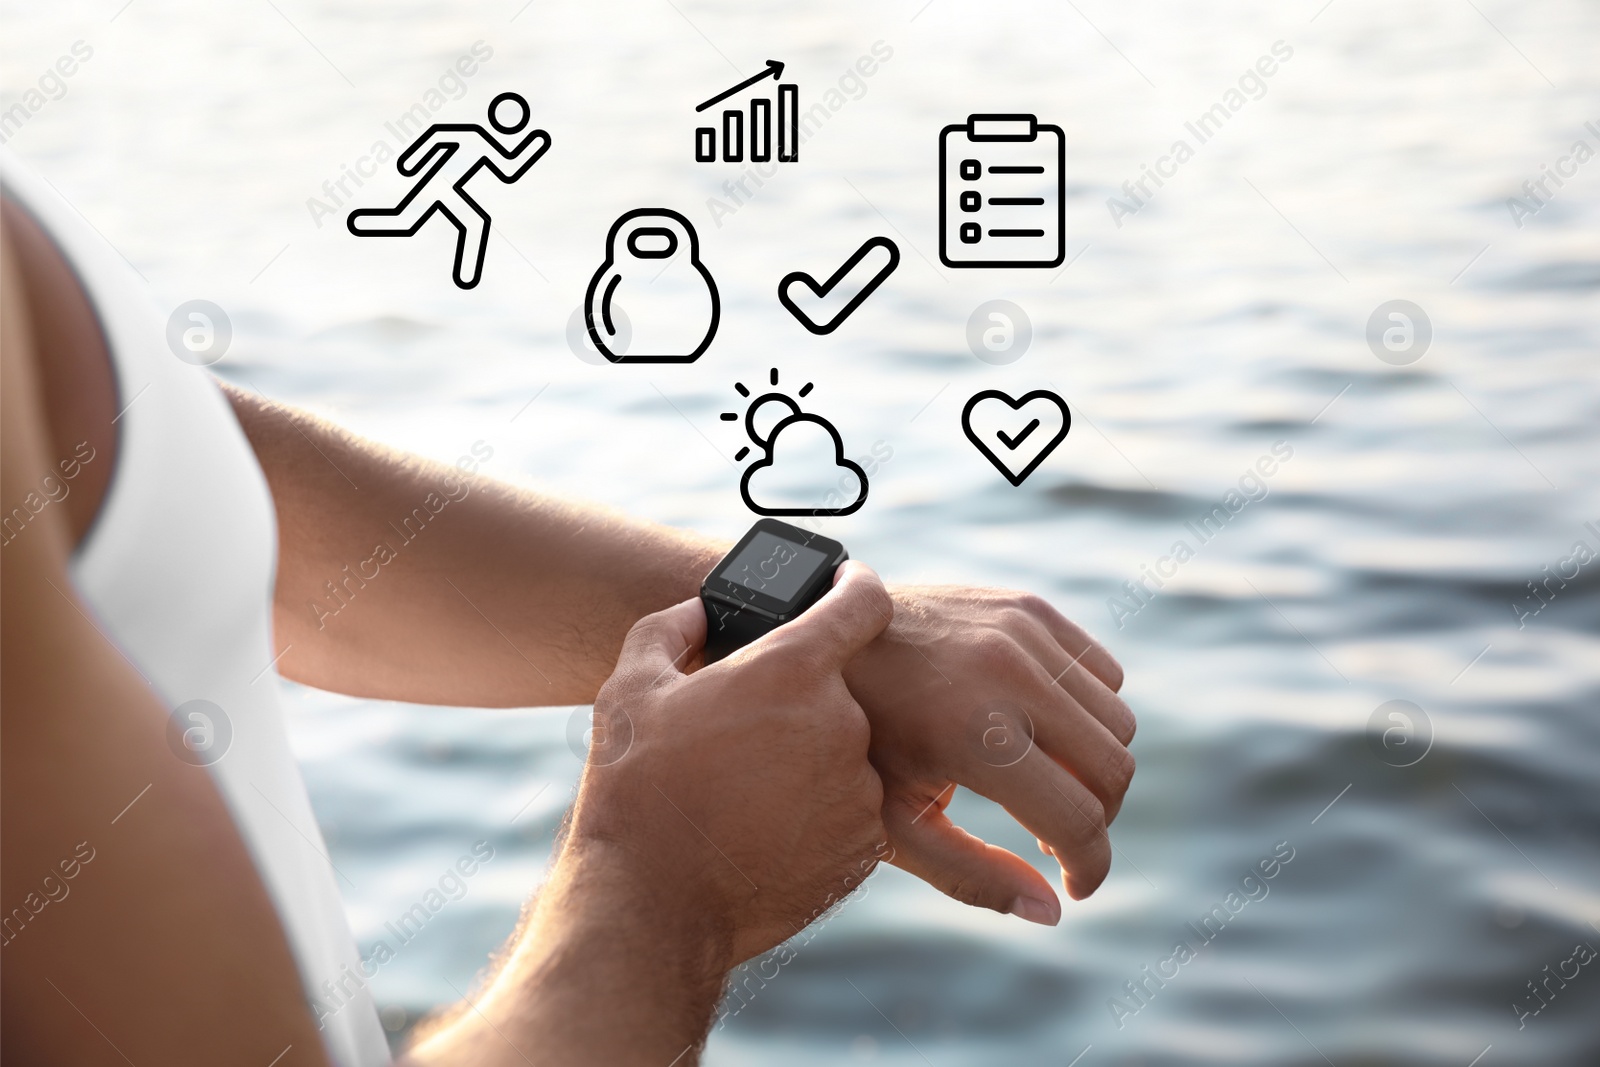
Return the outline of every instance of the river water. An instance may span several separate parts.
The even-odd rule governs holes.
[[[1600,93],[1600,10],[1585,3],[1282,3],[654,2],[179,4],[5,2],[4,103],[25,102],[8,144],[42,171],[143,275],[162,314],[196,297],[222,305],[235,333],[218,373],[396,444],[452,461],[481,441],[488,473],[731,538],[751,519],[738,494],[740,427],[717,418],[774,367],[836,426],[850,455],[883,454],[862,510],[822,526],[891,579],[1002,584],[1040,591],[1099,634],[1126,665],[1140,770],[1113,832],[1117,861],[1105,886],[1052,930],[961,907],[894,869],[882,870],[713,1034],[706,1062],[1143,1065],[1571,1065],[1600,1059],[1600,972],[1577,946],[1600,948],[1600,558],[1600,161]],[[580,768],[582,712],[440,710],[349,699],[285,684],[296,742],[360,940],[369,945],[480,840],[495,856],[372,981],[394,1033],[467,988],[539,879]],[[403,142],[390,125],[416,104],[436,121],[482,122],[490,98],[514,89],[553,147],[517,185],[476,184],[495,222],[479,287],[449,285],[450,240],[437,222],[411,240],[355,240],[342,227],[344,209],[395,204],[406,189],[393,170],[336,186]],[[955,269],[938,260],[939,130],[972,114],[1020,112],[1062,129],[1065,263],[1050,269]],[[658,205],[690,219],[723,300],[717,340],[693,366],[597,365],[566,339],[614,218]],[[739,187],[741,164],[692,162],[693,106],[775,58],[813,113],[799,158]],[[1006,483],[960,432],[961,407],[981,389],[1057,391],[1073,411],[1071,434],[1019,489]],[[822,279],[874,235],[897,242],[900,266],[834,335],[812,336],[772,298],[780,277],[801,268]],[[967,321],[991,299],[1023,309],[1032,344],[1003,364],[974,357]],[[962,792],[952,814],[975,832],[1038,861],[1029,837],[986,801]],[[1390,352],[1368,319],[1390,300],[1412,301],[1410,350]],[[81,40],[93,53],[58,83],[47,72]]]

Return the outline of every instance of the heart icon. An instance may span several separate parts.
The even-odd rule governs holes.
[[[778,295],[780,302],[809,331],[820,336],[836,330],[896,268],[899,261],[899,250],[893,241],[884,237],[873,237],[866,242],[821,285],[803,271],[794,271],[784,277],[779,284]],[[836,290],[849,297],[826,318],[814,317],[814,312],[825,309]],[[798,287],[809,290],[809,295],[802,293],[808,307],[802,307],[796,300],[792,291]],[[862,265],[870,255],[873,261]]]
[[[1060,396],[1048,390],[1036,390],[1016,399],[998,390],[985,390],[973,395],[962,411],[962,425],[967,437],[1013,486],[1019,486],[1066,437],[1071,425],[1070,410]]]

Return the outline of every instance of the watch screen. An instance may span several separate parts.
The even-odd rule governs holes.
[[[827,559],[825,553],[781,538],[763,530],[756,533],[747,546],[718,572],[718,576],[784,602],[792,600],[806,582]]]

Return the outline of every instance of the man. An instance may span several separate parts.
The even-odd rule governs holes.
[[[1060,861],[1070,896],[1091,894],[1110,868],[1107,832],[1132,774],[1133,715],[1117,696],[1122,670],[1099,644],[1034,595],[956,587],[887,587],[859,562],[843,566],[829,595],[799,619],[710,667],[698,667],[706,624],[695,591],[726,545],[579,504],[557,501],[382,448],[311,416],[228,387],[229,416],[195,367],[134,360],[139,345],[83,241],[51,240],[71,223],[65,209],[46,228],[7,201],[0,236],[0,356],[4,366],[0,506],[27,505],[0,558],[5,916],[3,1052],[26,1063],[303,1064],[379,1062],[320,1035],[306,1002],[308,943],[292,882],[283,879],[247,809],[250,791],[226,776],[252,756],[243,743],[211,769],[177,758],[166,736],[174,699],[160,695],[163,662],[209,654],[123,625],[96,582],[137,582],[146,557],[169,577],[129,618],[165,618],[197,645],[247,626],[250,595],[225,568],[189,581],[185,555],[231,558],[215,536],[165,546],[208,521],[269,544],[246,507],[256,462],[270,487],[277,528],[271,640],[284,677],[358,696],[458,705],[525,706],[594,703],[601,726],[632,730],[625,758],[587,768],[551,874],[482,988],[425,1034],[405,1057],[413,1064],[690,1064],[703,1040],[727,970],[797,932],[887,859],[961,901],[1051,925],[1061,916],[1056,893],[1028,862],[959,830],[943,813],[958,782],[1001,803]],[[467,486],[330,620],[308,606],[439,484]],[[1025,709],[1029,730],[996,760],[989,711],[997,702]],[[254,458],[201,486],[199,480],[242,429]],[[117,575],[90,566],[119,537],[135,538],[130,508],[146,518]],[[81,454],[71,492],[39,494]],[[154,377],[150,393],[135,392],[133,366]],[[240,693],[272,683],[265,667]]]

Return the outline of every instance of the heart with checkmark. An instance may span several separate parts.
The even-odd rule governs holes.
[[[1019,486],[1067,436],[1071,423],[1070,410],[1060,396],[1048,390],[1034,390],[1016,400],[1000,390],[980,391],[968,401],[962,413],[962,425],[967,437],[1013,486]]]

